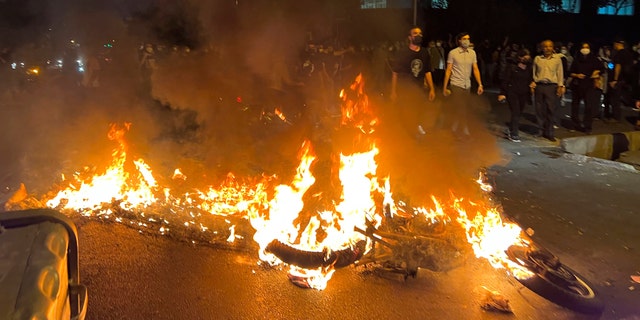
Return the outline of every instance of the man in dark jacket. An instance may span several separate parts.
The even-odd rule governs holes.
[[[599,93],[596,86],[595,80],[599,78],[603,71],[603,65],[591,50],[589,43],[582,43],[580,51],[576,55],[570,68],[569,75],[571,82],[572,99],[571,108],[572,130],[583,130],[586,134],[590,134],[592,130],[593,115],[599,103]],[[582,122],[580,120],[580,102],[584,102],[584,109]]]
[[[525,49],[520,49],[517,53],[517,61],[506,66],[502,79],[500,95],[497,97],[500,102],[507,100],[511,114],[511,119],[507,136],[509,140],[516,142],[520,142],[519,131],[519,122],[522,112],[527,104],[530,100],[531,94],[529,86],[533,79],[533,75],[531,63],[531,56],[529,50]]]
[[[614,66],[612,77],[608,79],[611,92],[611,110],[605,110],[606,115],[605,116],[609,118],[607,122],[615,123],[620,122],[622,118],[622,114],[621,109],[623,96],[629,92],[630,85],[631,71],[633,64],[633,57],[631,51],[626,48],[626,44],[624,40],[618,39],[614,41],[612,59]]]

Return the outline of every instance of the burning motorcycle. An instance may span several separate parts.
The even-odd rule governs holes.
[[[467,245],[456,236],[456,228],[441,221],[432,222],[426,221],[418,216],[404,217],[391,215],[386,209],[385,220],[381,226],[377,227],[369,220],[365,229],[356,227],[355,231],[365,237],[344,250],[316,252],[300,250],[291,245],[278,240],[273,241],[265,248],[286,263],[309,269],[331,267],[340,268],[350,265],[359,266],[373,266],[379,270],[403,275],[405,280],[409,277],[415,277],[419,268],[435,271],[446,271],[460,266],[469,249]],[[600,314],[604,308],[604,303],[587,279],[566,265],[554,254],[534,242],[525,232],[520,231],[520,240],[503,251],[506,259],[500,262],[504,265],[509,264],[510,273],[517,281],[537,294],[556,304],[578,312],[589,314]],[[290,275],[290,280],[298,286],[307,287],[304,277]]]

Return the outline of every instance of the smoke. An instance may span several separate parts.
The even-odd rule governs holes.
[[[131,130],[127,136],[132,154],[145,159],[159,176],[169,177],[173,169],[180,167],[187,176],[195,175],[203,183],[211,183],[228,172],[236,172],[239,176],[277,173],[283,175],[293,172],[297,164],[296,153],[303,140],[312,139],[318,151],[339,152],[331,143],[332,127],[317,128],[305,118],[296,118],[296,108],[285,115],[293,120],[294,126],[274,117],[267,84],[276,60],[295,64],[307,40],[321,41],[316,34],[307,32],[321,20],[321,11],[279,6],[269,2],[251,8],[250,14],[239,16],[233,14],[233,1],[200,1],[168,2],[174,6],[157,6],[157,11],[149,11],[150,2],[115,1],[112,5],[95,6],[93,2],[75,1],[62,8],[50,3],[46,20],[56,27],[49,37],[49,53],[63,53],[71,38],[82,44],[74,51],[81,59],[102,52],[111,60],[102,62],[100,87],[86,88],[80,85],[83,76],[73,72],[52,72],[32,83],[21,80],[3,84],[0,116],[8,121],[2,143],[2,186],[8,191],[24,181],[31,192],[45,193],[61,176],[85,166],[99,168],[108,165],[115,143],[105,138],[110,123],[132,122]],[[414,199],[426,199],[427,194],[446,195],[451,189],[461,193],[474,192],[473,178],[478,168],[496,163],[499,153],[493,137],[483,126],[483,115],[479,111],[470,122],[473,141],[457,141],[444,126],[436,129],[435,121],[447,107],[447,101],[441,99],[427,105],[426,119],[432,119],[434,128],[419,142],[394,123],[389,113],[392,107],[380,99],[372,98],[372,102],[382,113],[383,125],[377,134],[381,137],[380,173],[389,174],[398,192]],[[158,65],[147,82],[140,72],[138,47],[144,42],[155,43]],[[148,12],[150,25],[139,22],[138,12]],[[388,28],[375,24],[387,33],[397,27],[394,22]],[[33,52],[33,47],[25,46],[13,52]],[[113,48],[106,50],[103,44],[111,41]],[[161,42],[158,35],[176,42]],[[405,39],[403,31],[397,33],[397,39]],[[485,105],[486,101],[478,99],[474,105]],[[361,27],[354,27],[353,33],[359,33]]]
[[[111,151],[116,145],[106,137],[110,123],[133,122],[136,133],[132,136],[132,144],[143,145],[159,133],[158,125],[167,114],[150,104],[140,92],[140,78],[137,66],[136,42],[119,13],[110,6],[99,6],[89,1],[69,1],[63,2],[51,1],[42,4],[36,19],[29,25],[16,25],[9,33],[14,37],[6,42],[13,45],[8,48],[7,62],[3,62],[0,80],[0,115],[5,121],[1,147],[3,156],[0,177],[3,189],[6,193],[23,181],[30,192],[44,193],[65,174],[70,174],[77,170],[105,165],[110,161]],[[90,88],[82,86],[83,73],[79,72],[79,66],[76,60],[86,63],[88,56],[101,55],[101,75],[99,88]],[[27,74],[28,68],[39,68],[39,74]],[[11,63],[16,63],[16,70],[11,70]],[[63,67],[59,68],[58,61],[63,61]],[[112,44],[113,48],[104,47],[108,43]]]

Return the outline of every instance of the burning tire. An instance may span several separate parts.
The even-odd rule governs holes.
[[[593,288],[593,286],[580,274],[560,262],[558,258],[549,252],[543,249],[539,250],[534,250],[518,246],[512,246],[506,251],[511,260],[527,268],[535,274],[533,277],[526,279],[516,279],[521,283],[532,291],[554,303],[575,311],[588,314],[602,314],[604,307],[604,303]]]
[[[336,268],[340,268],[352,264],[356,261],[361,258],[365,250],[366,242],[363,240],[357,242],[353,247],[341,250],[328,252],[326,251],[321,252],[300,250],[293,247],[278,240],[274,240],[266,246],[266,251],[272,253],[285,263],[308,269],[314,269],[322,267],[334,266]]]

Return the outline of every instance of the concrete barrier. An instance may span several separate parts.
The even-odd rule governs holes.
[[[566,152],[605,159],[614,160],[621,158],[621,154],[640,150],[640,131],[628,132],[574,137],[561,139],[560,144],[561,148]]]

